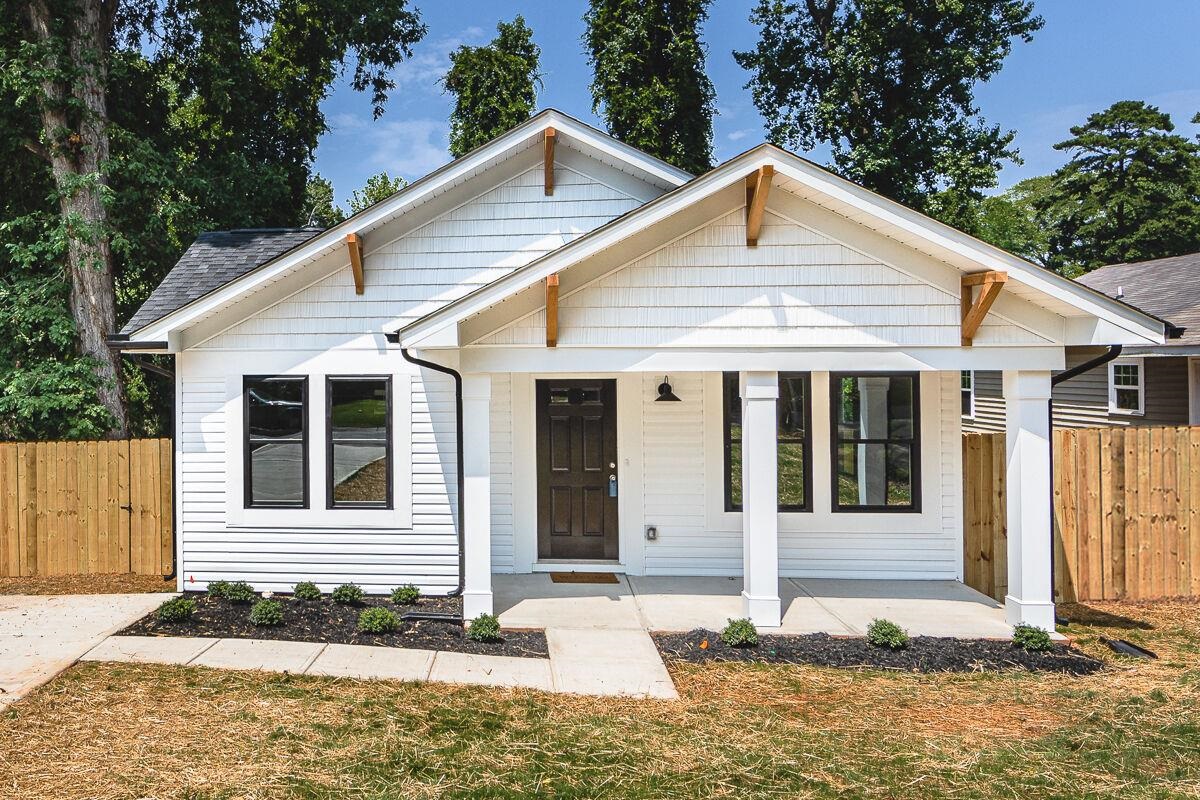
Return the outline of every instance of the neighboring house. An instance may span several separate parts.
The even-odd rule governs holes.
[[[178,572],[180,589],[202,588],[213,579],[245,579],[260,589],[285,589],[304,578],[326,587],[351,580],[376,593],[410,581],[432,594],[462,590],[467,617],[492,609],[492,572],[598,570],[660,575],[743,575],[745,614],[762,626],[780,624],[779,576],[961,580],[963,571],[959,383],[961,369],[1005,370],[1013,448],[1009,464],[1010,619],[1051,627],[1048,427],[1045,412],[1051,371],[1063,368],[1065,347],[1161,344],[1163,324],[1126,305],[1011,256],[869,192],[779,148],[763,144],[695,178],[557,112],[547,111],[327,231],[246,231],[202,235],[114,341],[114,346],[175,356]]]
[[[1141,425],[1172,426],[1200,424],[1200,253],[1145,262],[1105,266],[1079,277],[1078,282],[1170,323],[1169,338],[1163,345],[1125,346],[1119,358],[1053,387],[1054,425],[1065,427],[1087,427]],[[962,376],[964,429],[971,431],[998,431],[1004,428],[1004,404],[999,371],[964,372]],[[1094,348],[1068,348],[1067,367],[1074,366],[1105,352]]]

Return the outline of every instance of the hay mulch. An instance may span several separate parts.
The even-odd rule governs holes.
[[[174,579],[156,575],[113,574],[109,575],[85,575],[34,577],[0,577],[0,595],[62,595],[173,592],[177,589]]]

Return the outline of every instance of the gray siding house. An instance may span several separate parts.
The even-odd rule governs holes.
[[[1064,427],[1133,426],[1172,426],[1200,424],[1200,253],[1150,261],[1106,266],[1079,277],[1078,282],[1160,318],[1175,328],[1165,345],[1125,347],[1117,359],[1053,387],[1054,425]],[[963,428],[970,432],[1003,431],[1005,412],[999,371],[975,371],[962,374]],[[1066,348],[1068,369],[1105,353],[1104,348]]]

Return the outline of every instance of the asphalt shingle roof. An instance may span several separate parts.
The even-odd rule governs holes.
[[[1118,264],[1102,267],[1087,273],[1076,280],[1082,284],[1115,298],[1120,295],[1123,301],[1143,311],[1166,320],[1174,326],[1185,329],[1181,337],[1167,340],[1170,346],[1200,346],[1200,252],[1186,255],[1142,262]]]
[[[122,333],[131,333],[179,309],[309,240],[321,232],[321,228],[272,228],[205,232],[200,235],[122,329]]]

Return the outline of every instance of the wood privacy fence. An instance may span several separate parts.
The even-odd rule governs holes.
[[[0,577],[117,573],[166,574],[172,570],[172,450],[170,438],[137,440],[0,443]]]
[[[1061,429],[1053,431],[1055,592],[1060,602],[1200,595],[1200,427],[1131,427],[1125,428]],[[963,435],[964,492],[964,579],[967,584],[999,600],[1007,592],[1007,568],[1005,466],[1005,436],[1001,433]]]

